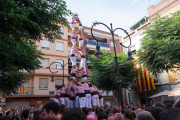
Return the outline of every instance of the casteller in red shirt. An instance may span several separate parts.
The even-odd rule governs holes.
[[[86,117],[88,118],[85,120],[94,120],[94,119]]]

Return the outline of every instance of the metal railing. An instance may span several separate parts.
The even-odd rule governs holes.
[[[19,87],[21,88],[17,88],[19,89],[12,94],[14,95],[27,94],[31,94],[32,96],[34,88],[35,87]]]
[[[95,40],[86,40],[86,44],[93,45],[97,45],[97,41]],[[109,44],[108,43],[98,42],[98,45],[102,47],[110,48]]]

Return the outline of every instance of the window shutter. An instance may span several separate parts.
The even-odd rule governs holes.
[[[48,49],[50,49],[50,41],[44,40],[42,40],[41,48]]]
[[[56,67],[57,69],[63,69],[63,67],[62,66],[63,65],[63,60],[56,60],[56,62],[60,62],[61,64],[58,63],[56,63],[56,66],[58,66]],[[62,65],[61,64],[62,64]]]
[[[63,84],[63,80],[59,79],[56,79],[55,81],[55,85],[58,86],[62,85]]]
[[[39,88],[48,88],[48,78],[40,78],[39,81]]]
[[[41,64],[42,68],[46,68],[49,67],[49,59],[41,59]]]
[[[60,43],[56,42],[56,50],[60,51],[64,51],[64,43]]]

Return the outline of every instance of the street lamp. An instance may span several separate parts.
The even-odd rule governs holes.
[[[93,24],[91,28],[91,34],[94,39],[98,41],[96,42],[99,43],[97,42],[102,40],[100,40],[96,39],[93,34],[92,31],[93,27],[99,24],[101,24],[107,27],[110,31],[112,35],[113,42],[114,48],[115,57],[116,65],[117,75],[118,79],[117,83],[119,86],[119,92],[120,96],[121,104],[122,109],[124,109],[123,103],[122,92],[121,85],[122,81],[121,83],[120,78],[119,72],[118,65],[117,57],[118,58],[116,55],[116,52],[114,40],[114,32],[118,29],[123,30],[128,36],[130,40],[130,45],[126,47],[127,46],[125,46],[121,43],[119,44],[126,48],[128,48],[128,56],[127,60],[131,60],[133,59],[131,55],[131,51],[130,53],[129,48],[131,45],[131,39],[129,35],[126,30],[125,30],[121,28],[117,28],[113,30],[112,26],[112,22],[111,25],[110,23],[111,27],[110,29],[106,24],[100,22],[96,22],[94,23]],[[101,51],[100,53],[100,49],[99,45],[97,43],[96,50],[95,56],[97,56],[97,58],[100,58],[102,55]]]
[[[64,67],[69,63],[64,64],[64,60],[62,65],[60,62],[52,62],[48,68],[49,68],[49,70],[52,74],[51,78],[51,82],[54,82],[54,78],[53,74],[58,72],[59,71],[53,72],[52,72],[50,67],[51,67],[52,64],[56,63],[61,64],[61,65],[63,69],[63,85],[64,83]],[[52,69],[54,69],[53,67]],[[57,69],[56,67],[55,69]],[[56,66],[57,66],[57,65],[56,64]]]

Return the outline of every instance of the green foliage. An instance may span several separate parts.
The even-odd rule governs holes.
[[[92,76],[91,77],[92,81],[91,82],[95,84],[98,88],[102,90],[109,91],[114,90],[112,91],[117,91],[118,89],[117,80],[118,82],[117,75],[116,67],[115,58],[114,60],[115,55],[113,54],[108,53],[108,51],[102,50],[100,51],[104,54],[103,55],[101,59],[96,58],[94,55],[91,57],[89,57],[91,67],[93,68]],[[122,86],[123,88],[127,88],[132,81],[133,79],[133,63],[131,63],[127,61],[127,57],[125,54],[121,53],[117,53],[118,61],[118,65],[119,69],[120,79],[122,82]]]
[[[173,70],[171,69],[178,66],[180,62],[180,21],[179,23],[180,17],[180,11],[175,12],[177,13],[172,14],[172,17],[167,17],[169,16],[164,17],[156,16],[156,18],[152,19],[152,24],[145,28],[144,27],[145,32],[143,34],[145,35],[141,41],[141,47],[137,53],[137,56],[139,56],[138,61],[138,62],[143,63],[146,69],[151,70],[155,76],[156,75],[164,71]]]
[[[29,76],[18,71],[21,69],[24,69],[30,72],[40,68],[40,63],[39,59],[41,59],[43,54],[37,48],[34,44],[28,42],[29,39],[33,39],[39,41],[42,39],[42,33],[49,41],[53,42],[55,38],[62,38],[57,32],[60,28],[59,24],[62,26],[68,26],[68,22],[65,17],[72,13],[66,9],[66,2],[62,0],[0,0],[0,95],[10,95],[12,92],[17,90],[21,85],[29,80]]]

